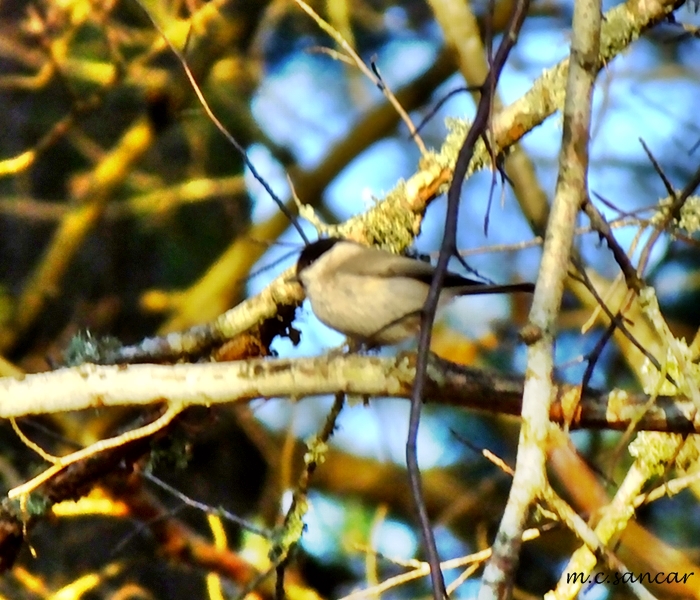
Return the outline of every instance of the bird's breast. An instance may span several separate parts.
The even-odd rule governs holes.
[[[307,294],[314,314],[326,325],[350,337],[383,345],[394,344],[417,332],[420,321],[420,313],[427,295],[427,287],[423,283],[407,278],[371,278],[363,276],[342,275],[328,278],[323,286],[316,281],[306,288]]]

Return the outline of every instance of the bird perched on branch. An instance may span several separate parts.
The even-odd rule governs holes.
[[[393,254],[387,251],[363,246],[355,242],[338,238],[326,238],[310,244],[301,252],[296,267],[296,278],[302,286],[316,316],[321,322],[355,340],[373,346],[394,345],[414,335],[420,330],[421,315],[436,269],[427,262]],[[458,296],[467,295],[533,292],[535,286],[530,283],[494,284],[473,280],[448,272],[445,276],[438,304],[438,311]]]

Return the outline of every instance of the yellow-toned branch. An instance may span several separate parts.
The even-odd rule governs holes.
[[[67,214],[61,222],[41,260],[25,287],[17,305],[17,311],[10,329],[0,332],[0,351],[10,347],[23,332],[30,327],[42,310],[47,299],[58,293],[64,275],[85,238],[99,220],[112,193],[128,174],[132,166],[152,144],[154,133],[148,118],[142,117],[135,122],[112,151],[103,160],[93,172],[81,196],[83,203]]]

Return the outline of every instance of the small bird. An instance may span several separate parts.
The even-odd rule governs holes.
[[[421,313],[436,269],[429,263],[375,248],[366,247],[354,242],[338,238],[325,238],[310,244],[301,252],[296,267],[296,280],[300,282],[317,318],[331,328],[357,341],[370,346],[395,345],[416,334],[420,328]],[[535,286],[530,283],[498,285],[473,280],[448,272],[445,277],[438,304],[438,311],[459,295],[533,292]]]

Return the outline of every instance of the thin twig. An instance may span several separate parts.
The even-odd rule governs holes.
[[[294,0],[318,25],[325,32],[351,57],[361,72],[376,86],[380,89],[407,126],[411,135],[419,149],[422,155],[427,155],[427,150],[417,130],[408,114],[385,83],[368,67],[357,53],[338,31],[323,19],[303,0]]]
[[[246,166],[254,177],[263,187],[270,197],[294,227],[303,241],[308,245],[309,241],[297,219],[282,200],[276,194],[267,182],[257,170],[249,158],[246,150],[225,127],[211,109],[196,80],[183,53],[175,46],[158,23],[142,0],[136,0],[161,36],[180,63],[186,75],[197,98],[209,119],[229,142],[240,154]],[[189,41],[190,29],[187,37]]]
[[[590,280],[584,268],[575,262],[578,271],[578,275],[572,277],[585,285],[588,290],[594,297],[599,306],[607,316],[611,324],[614,324],[623,334],[650,362],[660,373],[662,370],[662,365],[632,334],[626,326],[624,322],[624,315],[620,314],[613,314],[604,301],[600,296]],[[671,384],[676,385],[674,380],[667,374],[666,376]]]
[[[653,247],[661,235],[672,222],[680,217],[681,210],[686,201],[700,184],[700,168],[699,166],[688,182],[679,193],[671,195],[672,200],[669,206],[664,208],[664,215],[647,242],[641,254],[638,269],[640,274],[644,272]]]
[[[159,431],[173,420],[185,408],[180,404],[171,404],[163,415],[154,421],[146,425],[112,438],[101,440],[83,449],[62,457],[44,472],[25,483],[10,490],[7,495],[9,499],[24,498],[41,485],[70,465],[107,450],[118,447],[136,440],[150,436]]]
[[[613,235],[611,227],[586,194],[582,207],[583,210],[590,220],[591,226],[598,233],[601,238],[605,240],[624,276],[628,287],[639,293],[645,284],[638,274],[627,255]]]

